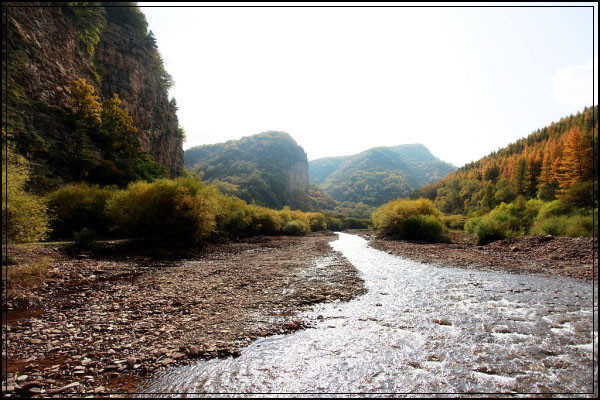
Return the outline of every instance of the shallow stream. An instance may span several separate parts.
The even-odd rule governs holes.
[[[331,246],[342,254],[362,273],[368,293],[352,301],[322,304],[301,316],[315,327],[291,334],[259,339],[243,350],[239,358],[215,359],[164,371],[140,388],[141,392],[202,393],[481,393],[589,393],[598,388],[593,379],[594,368],[593,351],[597,352],[597,329],[593,322],[593,305],[597,305],[597,283],[569,278],[522,275],[439,267],[411,261],[368,247],[367,241],[357,236],[341,233]],[[325,260],[315,267],[327,268]]]

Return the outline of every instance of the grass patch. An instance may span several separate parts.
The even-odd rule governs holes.
[[[13,290],[21,288],[31,288],[39,286],[45,279],[49,268],[52,264],[53,260],[50,256],[40,256],[32,259],[25,263],[11,263],[10,256],[6,265],[3,261],[2,268],[2,278],[4,286],[9,290]]]

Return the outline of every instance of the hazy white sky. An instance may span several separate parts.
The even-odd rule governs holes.
[[[306,151],[309,159],[357,153],[371,147],[423,142],[437,157],[459,166],[479,158],[565,116],[597,103],[593,82],[593,61],[597,80],[598,61],[593,40],[597,40],[596,10],[590,7],[398,8],[305,8],[145,7],[146,3],[139,3],[156,38],[168,71],[176,83],[169,94],[177,99],[179,123],[187,132],[186,148],[202,144],[221,142],[270,130],[288,131]]]

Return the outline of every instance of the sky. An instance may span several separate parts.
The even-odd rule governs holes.
[[[138,3],[155,37],[166,68],[176,83],[168,94],[177,100],[179,122],[188,135],[183,149],[203,144],[218,143],[271,130],[286,131],[305,149],[308,159],[355,154],[372,147],[422,142],[436,156],[457,166],[476,160],[559,119],[597,103],[597,24],[595,3],[575,3],[586,7],[265,7],[188,7],[175,7],[145,7],[159,3]]]

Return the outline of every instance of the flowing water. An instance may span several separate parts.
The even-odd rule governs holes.
[[[598,362],[592,358],[597,350],[597,328],[593,322],[593,305],[597,306],[597,284],[568,278],[532,276],[438,267],[411,261],[368,247],[365,240],[357,236],[340,233],[338,240],[330,244],[341,253],[362,273],[368,293],[352,301],[322,304],[302,317],[313,322],[315,327],[291,334],[262,338],[247,347],[239,358],[215,359],[164,371],[139,390],[143,392],[216,393],[509,393],[597,393],[597,381],[592,378]],[[324,259],[316,268],[327,268]]]

